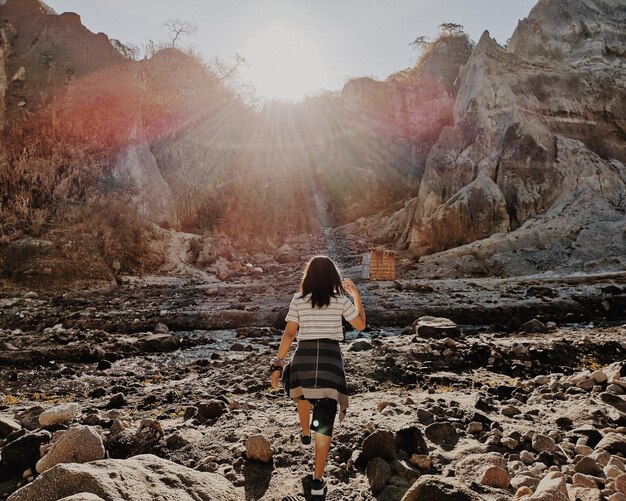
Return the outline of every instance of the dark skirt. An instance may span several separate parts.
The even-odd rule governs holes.
[[[285,387],[289,389],[289,395],[293,400],[305,399],[314,401],[325,398],[329,398],[337,401],[339,405],[339,421],[343,420],[348,404],[348,394],[344,366],[339,342],[331,339],[300,340],[289,365],[289,371],[285,376],[288,380],[284,381]]]

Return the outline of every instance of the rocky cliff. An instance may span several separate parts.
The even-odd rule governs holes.
[[[10,241],[22,236],[39,237],[72,221],[88,228],[98,227],[98,213],[111,217],[95,242],[103,254],[118,249],[105,261],[130,270],[126,248],[139,255],[147,249],[145,222],[190,233],[231,236],[250,249],[279,247],[289,235],[320,232],[320,227],[357,220],[345,228],[366,237],[363,242],[392,244],[421,258],[420,269],[429,274],[519,274],[554,269],[623,268],[625,249],[625,34],[626,6],[622,0],[541,0],[525,20],[520,22],[506,50],[485,33],[475,47],[464,34],[443,36],[429,46],[415,67],[395,73],[382,82],[363,77],[349,81],[340,93],[323,94],[296,104],[271,103],[260,109],[252,108],[196,57],[171,48],[139,62],[127,58],[103,35],[89,32],[75,13],[55,14],[38,0],[9,0],[0,8],[1,28],[0,116],[6,154],[0,167],[2,235]],[[113,218],[111,199],[120,200],[129,208]],[[115,232],[121,216],[127,231],[123,238]],[[81,210],[93,219],[81,219]]]
[[[490,237],[485,241],[422,261],[439,264],[444,273],[526,273],[558,267],[580,269],[587,267],[626,265],[626,200],[625,167],[626,130],[624,121],[626,101],[626,36],[623,29],[626,18],[626,4],[622,1],[579,0],[573,1],[541,0],[515,31],[506,51],[485,32],[460,72],[460,85],[454,104],[454,125],[445,127],[429,153],[418,195],[389,226],[372,222],[371,227],[421,257]],[[446,267],[452,260],[456,268]],[[464,255],[463,264],[456,258]]]

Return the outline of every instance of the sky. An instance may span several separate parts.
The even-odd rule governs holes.
[[[383,79],[393,72],[412,66],[420,54],[409,44],[419,35],[436,37],[440,23],[451,22],[461,24],[472,39],[477,41],[486,28],[499,43],[504,43],[511,35],[518,21],[527,16],[537,0],[174,0],[44,0],[59,13],[69,11],[79,13],[84,25],[95,33],[102,32],[125,43],[141,46],[146,40],[166,41],[170,34],[163,24],[166,20],[177,18],[197,24],[197,32],[180,40],[182,45],[192,47],[209,59],[216,57],[227,63],[232,63],[236,53],[245,58],[247,64],[239,68],[242,79],[252,83],[261,99],[297,100],[321,90],[340,90],[348,78],[367,76]]]

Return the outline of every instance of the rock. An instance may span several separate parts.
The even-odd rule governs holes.
[[[591,488],[581,487],[573,487],[568,490],[569,499],[571,500],[573,499],[577,501],[604,501],[607,499],[603,494],[598,487]]]
[[[498,453],[493,452],[491,453],[483,453],[471,454],[461,459],[456,463],[455,468],[456,477],[465,484],[469,484],[477,480],[481,476],[483,471],[491,467],[497,467],[502,469],[506,469],[506,462],[503,456]],[[498,472],[494,471],[492,477],[498,476]],[[507,472],[507,488],[509,481]]]
[[[513,438],[511,437],[502,437],[500,441],[501,445],[511,450],[513,450],[518,446],[519,442]]]
[[[88,426],[79,425],[71,428],[66,431],[57,442],[54,442],[45,455],[36,463],[36,469],[38,473],[42,473],[56,465],[62,463],[83,463],[105,458],[105,451],[102,438],[94,429]]]
[[[434,422],[434,417],[432,413],[425,409],[421,407],[417,409],[417,418],[420,423],[428,425]]]
[[[108,360],[104,359],[103,359],[98,362],[97,369],[99,371],[104,371],[110,369],[112,366],[112,362]]]
[[[601,384],[606,382],[608,378],[606,374],[601,370],[595,370],[590,376],[597,384]]]
[[[575,464],[574,469],[576,472],[588,475],[592,475],[596,476],[602,473],[602,469],[595,460],[588,456],[584,456],[579,462]]]
[[[9,443],[2,448],[0,452],[0,458],[2,462],[10,466],[24,469],[33,466],[40,457],[40,447],[50,441],[52,435],[47,431],[41,431],[30,433],[20,437]]]
[[[571,433],[573,436],[586,438],[586,445],[592,447],[596,447],[599,442],[603,438],[601,433],[592,425],[582,425],[571,431]]]
[[[474,180],[458,191],[426,218],[416,221],[411,234],[410,250],[417,255],[426,255],[448,248],[453,242],[460,245],[484,238],[494,233],[505,232],[509,227],[509,218],[505,197],[496,183],[489,177],[480,172]],[[475,218],[478,213],[478,222]]]
[[[79,405],[75,403],[68,403],[55,406],[41,413],[38,419],[41,426],[46,427],[52,426],[63,423],[71,422],[75,417],[79,409]]]
[[[153,330],[154,334],[167,334],[170,332],[168,326],[161,322],[158,322]]]
[[[520,357],[526,355],[529,351],[527,347],[520,343],[516,342],[514,342],[511,347],[511,350],[515,356]]]
[[[246,457],[251,460],[258,461],[265,463],[269,463],[272,459],[273,452],[270,441],[264,435],[253,435],[248,438],[245,445],[246,449]]]
[[[461,328],[454,322],[446,318],[427,316],[422,316],[415,321],[411,326],[412,332],[415,332],[419,337],[441,339],[448,337],[458,337],[461,333]]]
[[[573,426],[573,422],[572,419],[566,416],[561,416],[555,420],[555,423],[559,428],[564,429],[569,429]]]
[[[175,351],[178,349],[178,343],[175,337],[171,333],[167,332],[168,333],[156,333],[148,335],[138,339],[137,343],[138,347],[141,351],[163,353]]]
[[[356,352],[367,351],[373,349],[374,347],[370,341],[366,340],[354,340],[350,345],[348,349],[348,351]]]
[[[110,459],[81,464],[62,464],[45,472],[32,482],[10,496],[10,501],[54,501],[74,493],[89,492],[109,501],[138,501],[148,499],[187,501],[195,501],[199,499],[213,499],[223,501],[237,501],[245,497],[242,489],[234,487],[230,482],[220,475],[196,471],[155,456],[146,454],[135,456],[125,460]]]
[[[626,435],[618,433],[607,433],[597,444],[595,447],[597,449],[603,449],[612,454],[621,454],[626,456]]]
[[[514,501],[518,501],[523,499],[525,501],[529,500],[531,495],[533,495],[533,491],[530,487],[526,486],[523,486],[516,490],[514,498],[513,497]]]
[[[197,444],[203,439],[204,435],[203,433],[195,429],[191,428],[184,428],[177,431],[166,439],[166,443],[168,447],[175,449]]]
[[[432,475],[422,475],[409,489],[404,496],[401,501],[485,501],[480,495],[472,491],[455,479]]]
[[[535,461],[535,457],[534,456],[531,452],[524,450],[520,452],[520,458],[523,463],[527,465],[531,464]]]
[[[117,393],[111,397],[107,405],[107,409],[118,409],[124,407],[126,404],[126,399],[123,393]]]
[[[546,452],[553,453],[556,449],[556,445],[554,439],[545,435],[534,433],[532,440],[532,446],[535,451],[540,452]]]
[[[545,297],[554,298],[559,296],[558,292],[550,287],[540,286],[531,286],[526,290],[525,297]]]
[[[21,429],[21,426],[15,421],[9,418],[4,418],[0,417],[0,439],[4,439],[12,433]]]
[[[516,490],[520,489],[522,487],[529,487],[536,488],[539,483],[539,479],[533,476],[524,474],[519,474],[510,479],[510,483],[511,487]]]
[[[506,469],[498,466],[489,466],[480,471],[478,479],[478,483],[492,487],[503,489],[507,489],[509,487],[510,479],[509,475]]]
[[[370,487],[373,493],[377,494],[382,491],[386,484],[392,478],[392,471],[390,465],[385,460],[380,457],[374,457],[368,464],[366,470],[366,475],[368,479]]]
[[[211,419],[216,419],[220,417],[224,414],[228,412],[228,409],[226,403],[220,400],[212,400],[207,402],[201,403],[198,406],[198,416],[204,420]]]
[[[615,486],[616,490],[620,492],[621,494],[626,495],[626,473],[625,473],[618,475],[615,479]]]
[[[428,448],[421,431],[417,426],[408,426],[397,431],[395,437],[397,448],[403,450],[409,455],[418,454],[428,454]]]
[[[471,422],[467,425],[466,432],[470,434],[477,434],[483,431],[483,425],[482,423],[477,421],[472,421],[474,422]]]
[[[275,252],[275,257],[276,261],[282,264],[300,262],[301,258],[300,254],[294,249],[292,247],[285,243]]]
[[[427,469],[431,467],[432,463],[431,458],[427,455],[414,454],[410,457],[409,461],[416,466],[421,469]]]
[[[15,420],[24,428],[28,430],[35,430],[40,427],[39,420],[39,415],[46,410],[40,406],[33,406],[15,415]]]
[[[425,430],[426,437],[433,443],[446,447],[453,447],[458,442],[458,436],[455,427],[447,422],[435,422],[435,423],[428,425]]]
[[[616,395],[604,392],[599,395],[600,399],[604,402],[614,407],[622,413],[626,415],[626,402],[623,398]]]
[[[535,492],[531,499],[545,501],[569,501],[568,491],[566,485],[565,478],[561,472],[552,471],[547,473],[539,483]]]
[[[390,431],[384,430],[376,430],[364,439],[362,451],[365,457],[369,460],[378,457],[390,461],[393,459],[396,451],[396,443],[394,435]]]
[[[536,319],[533,319],[523,324],[520,328],[520,332],[531,333],[544,333],[548,332],[547,327],[540,321]]]
[[[521,414],[522,411],[518,408],[512,405],[507,405],[501,409],[501,414],[505,416],[512,417]]]
[[[580,473],[575,473],[572,478],[572,484],[574,487],[595,488],[599,487],[597,483],[592,476]]]
[[[12,77],[12,81],[15,83],[23,83],[26,79],[26,68],[23,66],[21,66]]]

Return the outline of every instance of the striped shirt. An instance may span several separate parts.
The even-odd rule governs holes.
[[[287,316],[285,317],[285,321],[298,323],[299,327],[298,334],[298,340],[319,339],[331,339],[343,341],[342,316],[348,321],[355,319],[359,314],[354,305],[346,295],[339,295],[336,297],[330,297],[330,304],[321,308],[316,307],[312,308],[312,303],[306,301],[310,296],[300,297],[300,292],[292,298]]]

